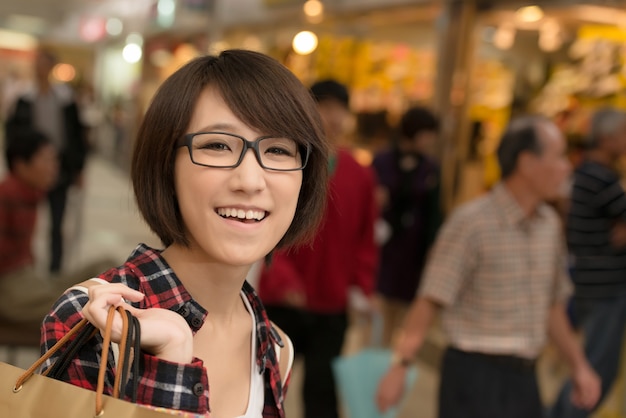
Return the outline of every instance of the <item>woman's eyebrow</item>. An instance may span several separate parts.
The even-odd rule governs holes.
[[[216,124],[211,124],[203,127],[197,132],[223,131],[234,131],[238,129],[235,125],[228,123],[214,123]]]

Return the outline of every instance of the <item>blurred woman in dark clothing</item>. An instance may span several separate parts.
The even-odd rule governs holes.
[[[435,116],[425,108],[413,107],[402,116],[399,125],[399,138],[390,149],[381,152],[374,157],[373,164],[379,179],[382,208],[382,222],[386,224],[384,242],[382,243],[380,265],[377,283],[377,291],[381,297],[381,306],[384,322],[383,343],[389,346],[394,330],[400,326],[411,301],[415,295],[428,249],[434,238],[441,221],[441,213],[439,201],[439,182],[440,172],[438,163],[430,156],[438,133],[439,123]]]

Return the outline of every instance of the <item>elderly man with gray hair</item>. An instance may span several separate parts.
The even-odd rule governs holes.
[[[574,319],[585,335],[585,353],[590,363],[602,380],[602,398],[606,396],[618,372],[624,328],[626,324],[626,195],[621,185],[619,172],[616,167],[619,159],[626,151],[626,113],[616,109],[607,108],[596,111],[592,117],[588,141],[589,149],[585,159],[575,171],[574,176],[570,210],[567,219],[567,239],[572,261],[572,278],[575,284],[574,303]],[[577,418],[587,417],[593,412],[575,407],[571,401],[572,383],[566,382],[551,413],[553,418]]]

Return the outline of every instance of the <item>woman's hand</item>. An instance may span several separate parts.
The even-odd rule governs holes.
[[[143,350],[163,360],[179,363],[190,363],[193,358],[193,335],[189,326],[182,316],[175,312],[159,308],[137,309],[127,304],[126,300],[133,302],[141,301],[146,295],[119,283],[93,286],[89,288],[89,301],[84,307],[82,312],[89,322],[101,330],[105,330],[109,306],[122,306],[133,314],[139,320],[141,328],[141,338],[140,345]],[[119,342],[121,338],[122,322],[120,315],[116,310],[113,323],[111,337],[113,342]]]

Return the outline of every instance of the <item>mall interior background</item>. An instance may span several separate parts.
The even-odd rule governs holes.
[[[330,76],[347,84],[352,91],[351,107],[355,114],[350,140],[360,161],[367,164],[373,152],[385,145],[389,135],[388,128],[410,104],[422,104],[434,109],[443,120],[439,144],[435,152],[443,167],[443,201],[446,211],[488,189],[500,176],[493,158],[498,138],[511,114],[530,110],[556,119],[567,135],[572,159],[576,158],[591,109],[605,103],[626,109],[626,1],[607,1],[411,0],[149,0],[22,0],[0,2],[0,81],[2,118],[12,97],[31,81],[34,52],[40,44],[55,51],[61,62],[53,73],[57,81],[74,85],[86,110],[85,119],[92,126],[91,140],[99,158],[123,172],[128,168],[130,148],[142,113],[159,84],[180,65],[195,56],[228,48],[248,48],[269,54],[288,66],[305,84]],[[624,383],[614,390],[617,394],[597,416],[623,416]],[[425,358],[423,384],[434,386],[437,377],[427,369],[437,359],[438,336],[433,335],[433,358]],[[416,403],[405,409],[428,410]]]

